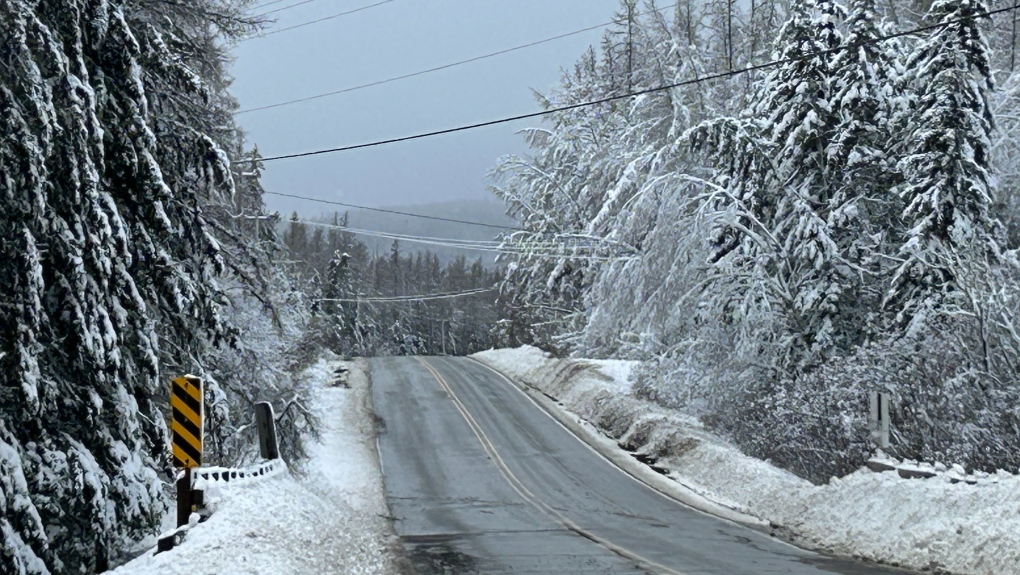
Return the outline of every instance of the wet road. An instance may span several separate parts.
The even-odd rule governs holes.
[[[370,363],[374,408],[380,420],[378,436],[387,500],[410,559],[420,575],[473,573],[731,575],[791,574],[796,575],[886,575],[900,572],[846,561],[833,560],[784,544],[759,531],[702,514],[667,498],[619,470],[562,427],[516,387],[485,366],[465,358],[405,358],[374,358]]]

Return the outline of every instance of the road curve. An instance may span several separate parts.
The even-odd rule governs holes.
[[[374,409],[379,419],[379,446],[387,501],[410,560],[419,575],[483,573],[721,575],[889,575],[902,572],[822,556],[787,545],[753,529],[705,515],[661,495],[615,467],[562,427],[524,394],[486,366],[465,358],[419,358],[397,357],[370,360]]]

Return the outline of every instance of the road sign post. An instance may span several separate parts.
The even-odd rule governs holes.
[[[190,468],[185,468],[178,480],[176,485],[177,491],[177,527],[188,525],[192,511],[192,499],[191,495],[192,487],[192,476]]]

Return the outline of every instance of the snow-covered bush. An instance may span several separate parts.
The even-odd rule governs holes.
[[[306,404],[311,396],[308,382],[302,380],[301,373],[321,354],[322,348],[313,346],[314,354],[301,353],[302,335],[309,328],[302,293],[282,291],[272,305],[242,295],[231,298],[231,304],[224,309],[225,321],[230,325],[244,328],[234,342],[213,352],[205,366],[204,374],[207,385],[207,453],[212,464],[226,466],[241,466],[253,462],[259,456],[257,431],[254,425],[254,406],[256,402],[267,401],[273,405],[277,418],[277,432],[281,456],[293,466],[298,465],[306,456],[305,441],[317,436],[317,422]]]

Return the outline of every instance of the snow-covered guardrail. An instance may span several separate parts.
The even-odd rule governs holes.
[[[213,467],[194,467],[186,468],[179,473],[177,479],[177,502],[178,528],[165,533],[158,538],[157,553],[170,550],[182,542],[190,528],[209,517],[213,513],[205,496],[211,488],[229,485],[238,485],[256,482],[278,475],[287,469],[286,462],[280,457],[275,426],[275,415],[269,402],[261,402],[255,405],[255,417],[259,438],[260,452],[264,461],[245,468]]]
[[[995,484],[1004,479],[1012,478],[1013,474],[1003,470],[993,474],[975,470],[969,473],[960,465],[956,464],[949,466],[939,463],[934,464],[909,460],[899,461],[880,452],[877,456],[872,458],[867,462],[866,467],[875,472],[895,471],[902,479],[927,479],[939,477],[943,477],[951,483],[965,483],[970,485],[989,484]]]
[[[252,482],[277,475],[288,467],[282,459],[273,459],[245,468],[237,468],[215,467],[197,468],[192,470],[193,480],[193,490],[203,490],[216,485],[238,485]]]

